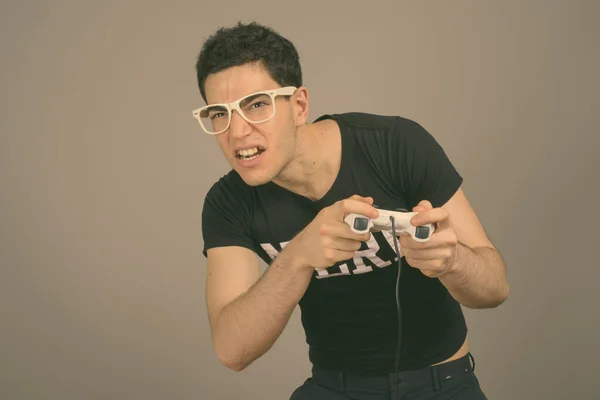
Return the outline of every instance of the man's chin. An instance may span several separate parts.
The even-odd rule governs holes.
[[[250,186],[258,186],[263,185],[271,181],[272,179],[268,174],[256,172],[242,171],[237,171],[240,176],[245,183]]]

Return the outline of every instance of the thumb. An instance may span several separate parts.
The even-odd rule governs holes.
[[[413,208],[413,212],[421,212],[426,211],[433,208],[432,203],[427,200],[422,200],[414,207]]]
[[[357,194],[354,195],[349,198],[353,200],[355,200],[362,201],[371,205],[372,205],[374,200],[373,199],[372,197],[364,197]]]

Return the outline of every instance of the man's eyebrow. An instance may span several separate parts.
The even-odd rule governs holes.
[[[250,94],[245,96],[242,102],[245,102],[250,101],[256,98],[264,95],[264,93],[252,93]]]
[[[219,104],[215,104],[217,105],[209,105],[208,108],[211,111],[216,110],[220,111],[224,111],[228,109],[223,105]]]

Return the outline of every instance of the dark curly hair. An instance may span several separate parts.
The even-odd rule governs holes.
[[[198,56],[196,66],[198,86],[203,99],[206,103],[206,97],[204,87],[205,80],[209,74],[218,72],[227,68],[260,61],[274,80],[282,86],[293,86],[298,87],[302,86],[302,73],[297,50],[291,41],[283,37],[272,28],[254,22],[246,23],[239,22],[234,27],[223,27],[218,30],[206,40]]]

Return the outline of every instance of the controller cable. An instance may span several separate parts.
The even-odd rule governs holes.
[[[396,233],[396,229],[394,216],[390,216],[392,227],[392,235],[393,237],[395,250],[397,255],[398,265],[397,277],[396,284],[396,303],[398,314],[398,333],[396,354],[395,363],[394,388],[394,394],[393,399],[396,400],[398,393],[398,375],[400,350],[402,339],[402,315],[399,296],[399,284],[401,268],[402,265],[401,260],[401,255],[399,249],[398,239]]]

